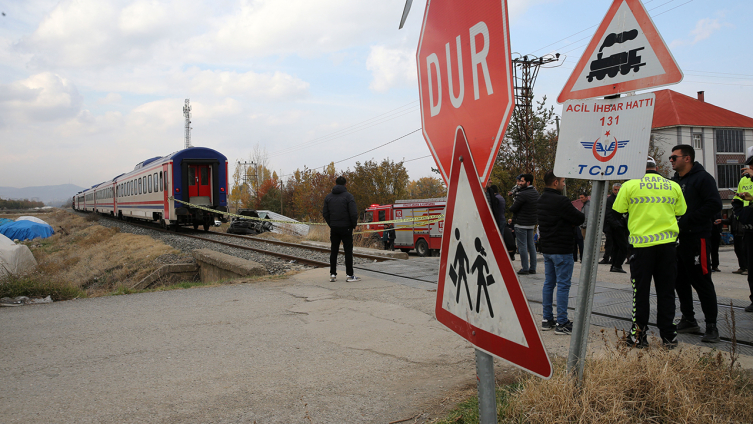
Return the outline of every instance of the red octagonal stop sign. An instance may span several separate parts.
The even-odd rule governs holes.
[[[464,128],[479,175],[484,186],[489,178],[492,167],[514,107],[514,93],[506,0],[428,0],[417,52],[417,59],[423,131],[424,136],[446,182],[449,174],[456,130],[459,125]]]

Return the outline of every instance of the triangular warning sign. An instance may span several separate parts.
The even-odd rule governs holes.
[[[559,96],[556,101],[561,104],[568,100],[592,98],[617,94],[678,83],[683,79],[683,75],[673,57],[640,0],[614,0],[611,6]]]
[[[468,340],[479,349],[512,363],[527,371],[545,378],[552,377],[552,367],[526,298],[506,250],[499,230],[493,218],[477,173],[466,137],[462,127],[457,127],[449,183],[449,192],[442,243],[440,267],[437,293],[436,314],[438,321]]]

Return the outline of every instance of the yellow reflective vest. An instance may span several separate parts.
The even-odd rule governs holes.
[[[753,180],[744,176],[740,181],[738,185],[737,192],[740,193],[749,192],[753,194]],[[748,206],[750,202],[744,200],[738,196],[734,196],[734,199],[737,199],[743,201],[744,206]]]
[[[630,180],[623,184],[614,202],[613,209],[619,213],[629,213],[628,228],[630,233],[629,243],[636,247],[644,247],[675,242],[679,234],[679,230],[676,217],[684,215],[687,208],[681,188],[678,184],[663,177],[655,171],[647,171],[646,175],[640,179]]]

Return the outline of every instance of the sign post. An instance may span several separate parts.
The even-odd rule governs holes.
[[[554,170],[557,176],[593,180],[592,204],[589,214],[586,234],[583,265],[580,276],[573,330],[567,364],[569,373],[577,375],[578,384],[582,381],[584,368],[597,270],[598,250],[609,180],[622,180],[644,177],[655,98],[653,93],[619,98],[621,93],[678,83],[682,80],[683,75],[640,0],[614,0],[607,13],[556,101],[563,104],[562,124]],[[603,100],[590,99],[599,96],[610,96]]]
[[[551,377],[551,365],[497,227],[489,208],[483,188],[487,183],[514,106],[513,77],[506,0],[481,0],[470,2],[455,0],[427,0],[418,48],[416,53],[423,134],[448,188],[448,200],[438,284],[436,312],[437,319],[475,345],[481,423],[496,423],[496,398],[492,354],[545,378]],[[468,279],[475,275],[476,300],[471,297]],[[448,254],[451,250],[453,263],[448,266]]]

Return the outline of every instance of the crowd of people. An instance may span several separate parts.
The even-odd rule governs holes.
[[[677,333],[702,334],[701,341],[711,343],[719,342],[717,298],[712,278],[712,272],[719,272],[719,247],[723,225],[728,225],[733,235],[738,265],[737,274],[748,275],[751,304],[744,311],[753,313],[753,276],[748,274],[748,264],[753,258],[753,156],[747,160],[730,215],[722,218],[722,201],[714,178],[696,161],[693,146],[679,145],[673,148],[669,159],[675,172],[671,180],[659,174],[654,159],[647,158],[645,177],[611,185],[602,227],[596,229],[604,234],[604,252],[599,264],[609,264],[609,271],[615,273],[629,273],[633,291],[632,327],[627,340],[629,345],[640,348],[647,346],[650,288],[653,279],[657,297],[657,324],[663,345],[671,349],[677,345]],[[580,193],[578,197],[582,206],[579,211],[563,193],[565,180],[549,172],[544,175],[544,192],[539,194],[533,186],[533,177],[530,173],[518,176],[516,185],[507,193],[512,199],[510,211],[514,216],[499,227],[514,234],[516,246],[508,246],[513,261],[519,253],[521,266],[518,275],[537,274],[536,249],[534,245],[534,234],[539,234],[539,249],[544,259],[543,315],[542,330],[554,329],[556,334],[569,334],[573,324],[567,318],[567,308],[574,263],[583,259],[583,242],[589,225],[597,225],[588,221],[591,204],[588,193]],[[692,290],[697,294],[704,317],[705,327],[702,331],[695,317]],[[556,288],[557,314],[553,314],[553,299]],[[675,299],[679,300],[680,315],[676,320]]]
[[[676,145],[669,159],[675,172],[671,180],[661,175],[653,158],[647,158],[645,177],[612,185],[607,201],[602,231],[605,237],[604,254],[599,264],[610,264],[610,273],[629,273],[622,266],[628,264],[633,293],[632,326],[626,341],[631,346],[641,348],[648,345],[647,333],[650,308],[650,286],[653,279],[657,300],[657,324],[663,346],[673,349],[677,344],[677,332],[702,334],[701,341],[709,343],[719,342],[717,297],[712,277],[712,272],[719,272],[719,246],[722,225],[729,225],[733,234],[739,269],[735,273],[747,275],[751,304],[744,310],[753,313],[753,275],[747,272],[753,257],[753,154],[746,160],[730,216],[722,218],[722,203],[715,179],[696,161],[693,146]],[[486,198],[512,261],[518,253],[520,260],[519,275],[537,274],[537,249],[543,254],[544,277],[542,330],[554,330],[555,334],[569,335],[573,329],[567,310],[574,263],[583,259],[583,242],[589,225],[599,225],[589,220],[591,203],[587,193],[579,193],[580,211],[563,193],[566,181],[549,170],[544,176],[544,189],[540,195],[535,187],[533,174],[521,174],[510,191],[512,219],[504,219],[508,203],[495,184],[486,186]],[[324,202],[323,216],[329,226],[332,243],[330,281],[337,281],[336,262],[340,244],[344,247],[347,282],[359,281],[353,272],[352,233],[357,224],[357,210],[353,196],[347,192],[345,177],[338,177],[335,186]],[[704,317],[705,331],[701,330],[694,311],[693,289],[697,294]],[[383,237],[386,250],[394,248],[394,227],[387,227]],[[675,299],[679,300],[680,317],[676,320]],[[552,313],[556,289],[557,314]]]

